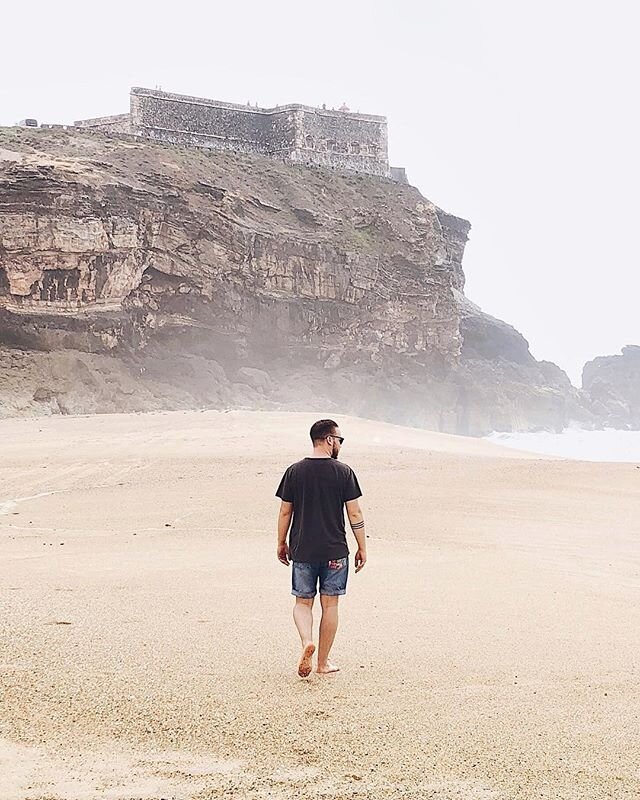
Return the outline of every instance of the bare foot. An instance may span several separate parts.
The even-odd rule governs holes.
[[[322,666],[318,665],[316,672],[319,674],[330,674],[338,672],[341,669],[336,665],[329,662],[327,664]]]
[[[298,675],[301,677],[308,677],[312,670],[312,657],[316,649],[313,642],[309,642],[304,648],[298,666]]]

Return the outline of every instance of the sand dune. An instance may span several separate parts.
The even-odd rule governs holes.
[[[332,677],[297,678],[298,639],[291,620],[290,573],[275,559],[276,486],[285,466],[308,452],[307,429],[320,413],[192,412],[0,421],[0,690],[0,800],[212,798],[461,798],[634,799],[640,796],[640,592],[640,468],[633,464],[597,464],[536,457],[482,441],[339,417],[346,440],[341,457],[359,474],[369,537],[369,564],[351,578],[333,655],[343,670]]]

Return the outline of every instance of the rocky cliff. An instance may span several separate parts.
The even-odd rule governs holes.
[[[443,212],[412,187],[375,177],[291,166],[257,156],[205,153],[80,131],[51,131],[14,128],[0,131],[0,414],[69,413],[205,406],[324,408],[475,435],[494,430],[561,428],[572,417],[589,416],[563,372],[554,365],[534,360],[523,337],[509,326],[482,313],[465,299],[462,261],[469,223]]]
[[[585,364],[582,376],[582,384],[593,412],[605,426],[622,429],[640,430],[640,346],[630,345],[622,348],[622,355],[616,355],[599,357]]]

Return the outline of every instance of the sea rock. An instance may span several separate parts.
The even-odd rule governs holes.
[[[626,345],[620,355],[601,356],[585,364],[582,375],[582,385],[592,410],[601,420],[604,426],[623,429],[640,430],[640,345]]]

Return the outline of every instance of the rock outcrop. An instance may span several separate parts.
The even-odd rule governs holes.
[[[320,407],[438,429],[478,435],[494,430],[558,428],[585,412],[567,378],[556,366],[534,360],[523,337],[508,325],[484,314],[465,299],[462,258],[470,224],[439,209],[412,187],[384,179],[281,164],[268,158],[220,153],[214,155],[87,132],[4,129],[0,136],[0,414],[69,413],[205,406]]]
[[[582,376],[582,385],[593,412],[605,426],[620,429],[640,430],[640,346],[630,345],[622,348],[622,354],[618,355],[598,357],[584,365]]]
[[[565,372],[552,362],[538,361],[531,355],[527,340],[512,326],[485,313],[465,298],[460,298],[462,349],[456,373],[462,376],[460,383],[465,396],[458,404],[466,410],[467,417],[464,425],[459,421],[459,432],[472,433],[480,429],[499,431],[520,430],[550,430],[559,432],[571,422],[593,427],[596,419],[585,405],[580,392],[571,383]]]

